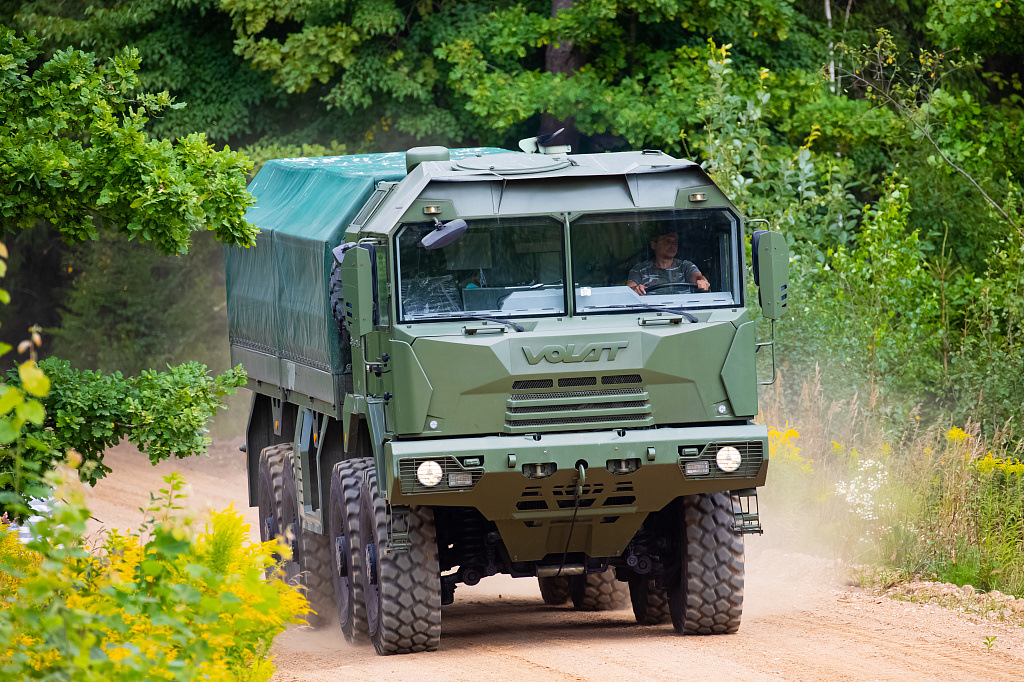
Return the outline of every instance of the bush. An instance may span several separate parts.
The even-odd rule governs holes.
[[[233,508],[213,513],[201,531],[195,532],[193,519],[181,513],[184,481],[177,473],[164,478],[168,485],[155,496],[138,533],[107,532],[89,547],[82,538],[89,513],[74,475],[66,470],[50,477],[63,499],[51,515],[32,526],[32,539],[25,548],[5,527],[0,532],[0,587],[0,674],[4,679],[131,680],[268,680],[275,669],[267,653],[274,638],[309,608],[298,590],[281,580],[266,580],[266,573],[277,574],[273,553],[288,550],[273,543],[248,543],[248,527]]]

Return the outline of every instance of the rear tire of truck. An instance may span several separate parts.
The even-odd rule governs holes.
[[[335,464],[331,478],[331,503],[328,522],[333,559],[333,580],[336,609],[340,625],[346,640],[355,643],[368,642],[368,633],[365,602],[363,596],[362,555],[362,545],[359,539],[360,488],[365,470],[373,464],[371,458],[356,458]]]
[[[742,537],[733,531],[733,499],[727,492],[686,496],[682,502],[683,527],[680,576],[669,592],[671,618],[677,634],[724,634],[736,632],[739,628],[742,610],[744,571],[744,551]]]
[[[626,584],[617,580],[613,569],[610,568],[601,573],[591,573],[569,577],[568,582],[570,596],[575,610],[580,611],[601,611],[618,610],[626,608],[629,603],[629,597],[628,588]]]
[[[671,618],[668,591],[656,587],[653,580],[645,576],[638,576],[631,579],[628,583],[631,603],[636,622],[641,625],[658,625],[669,622]]]
[[[306,623],[315,628],[322,628],[331,620],[334,607],[332,561],[328,536],[303,529],[298,517],[297,488],[294,476],[293,453],[291,445],[279,445],[273,447],[283,455],[281,511],[281,532],[293,539],[293,559],[285,563],[285,574],[288,582],[301,586],[311,609],[304,617]]]
[[[262,542],[269,542],[282,535],[281,516],[281,503],[283,484],[284,453],[278,446],[263,449],[259,455],[258,472],[257,496],[260,536]],[[282,560],[281,554],[275,553],[274,558],[279,565]],[[275,569],[268,567],[267,578],[271,577]]]
[[[541,596],[545,604],[555,606],[564,605],[570,598],[569,589],[568,578],[561,576],[555,576],[553,577],[538,577],[538,582]]]
[[[433,511],[428,507],[409,507],[408,530],[409,549],[401,552],[388,551],[388,518],[386,501],[379,495],[375,470],[365,470],[360,490],[359,537],[363,547],[363,591],[366,607],[369,636],[378,654],[383,655],[435,651],[439,644],[441,628],[441,592],[437,542]]]

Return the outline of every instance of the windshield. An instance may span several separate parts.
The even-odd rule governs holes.
[[[736,219],[725,210],[673,210],[640,213],[583,215],[570,225],[576,310],[581,313],[605,310],[656,308],[678,309],[728,305],[737,305],[740,299],[738,267],[739,261],[734,238]]]
[[[398,272],[400,284],[399,316],[402,321],[434,319],[470,318],[481,315],[501,318],[565,314],[565,298],[562,285],[564,257],[563,222],[549,217],[468,219],[468,228],[459,238],[445,247],[429,250],[421,246],[421,239],[435,229],[435,222],[410,223],[403,225],[398,237]]]

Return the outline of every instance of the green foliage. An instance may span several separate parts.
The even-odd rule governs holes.
[[[49,476],[63,500],[49,517],[33,525],[28,558],[7,529],[0,524],[0,575],[6,575],[0,607],[0,671],[9,679],[128,680],[268,680],[275,669],[267,652],[274,638],[309,608],[299,591],[282,580],[265,580],[265,572],[274,566],[275,543],[247,543],[248,528],[234,509],[213,513],[202,531],[195,533],[194,520],[181,512],[184,481],[177,473],[165,478],[167,485],[146,509],[147,520],[137,533],[107,532],[91,547],[82,539],[89,513],[81,494],[72,483],[73,472]]]
[[[102,58],[114,57],[128,47],[136,51],[141,61],[138,76],[142,87],[148,91],[169,91],[176,100],[189,103],[186,107],[167,110],[149,120],[148,129],[159,137],[176,138],[201,130],[211,139],[220,143],[244,140],[281,131],[281,120],[294,114],[282,106],[280,95],[266,74],[253,69],[232,51],[233,33],[229,17],[218,10],[217,0],[135,0],[129,3],[113,0],[79,3],[38,0],[20,4],[16,18],[19,27],[34,31],[49,46],[60,48],[71,45],[91,52]]]
[[[34,405],[30,410],[20,406],[3,433],[6,447],[0,451],[0,490],[11,494],[3,502],[5,507],[25,492],[24,471],[39,476],[55,467],[70,450],[81,456],[80,476],[92,485],[111,470],[103,464],[103,451],[125,439],[134,444],[155,463],[173,456],[181,458],[204,453],[209,440],[205,435],[207,421],[223,403],[223,399],[245,383],[244,373],[240,367],[212,378],[204,365],[189,362],[162,372],[148,370],[135,377],[72,369],[66,361],[48,358],[37,367],[24,365],[9,372],[4,393],[21,400],[26,392],[39,396],[40,400],[23,400],[19,405]]]
[[[95,238],[98,222],[111,225],[131,239],[149,242],[165,253],[179,253],[188,248],[193,230],[212,230],[219,241],[234,245],[251,245],[255,237],[255,228],[242,219],[252,200],[243,187],[248,163],[244,156],[230,151],[214,151],[201,134],[190,135],[173,142],[150,138],[144,129],[150,117],[175,106],[167,92],[155,95],[138,93],[138,54],[128,50],[100,65],[93,56],[76,50],[62,50],[36,68],[30,66],[39,53],[36,39],[20,39],[6,27],[0,27],[0,106],[6,114],[0,128],[0,213],[5,231],[24,227],[40,219],[51,221],[68,244]]]

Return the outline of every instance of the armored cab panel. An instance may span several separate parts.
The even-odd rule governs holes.
[[[345,368],[329,298],[332,249],[343,242],[345,230],[364,208],[380,182],[400,182],[407,174],[405,152],[334,157],[269,160],[248,187],[257,201],[244,217],[260,230],[254,248],[226,248],[227,301],[232,364],[243,364],[249,375],[251,388],[277,396],[282,389],[326,404],[317,406],[328,412],[338,412],[343,401],[341,375]],[[452,150],[452,159],[504,151],[496,148]]]

